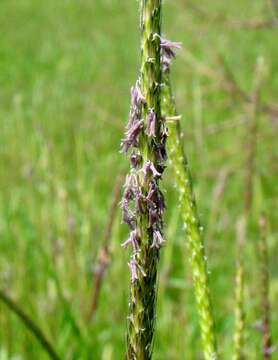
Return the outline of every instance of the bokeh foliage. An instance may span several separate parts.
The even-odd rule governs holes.
[[[127,170],[126,158],[118,152],[129,108],[129,89],[136,79],[139,59],[138,2],[128,0],[84,0],[74,1],[2,0],[0,16],[1,29],[0,50],[0,284],[43,329],[64,359],[119,359],[123,357],[129,281],[128,254],[119,247],[127,236],[127,228],[120,224],[120,212],[117,217],[111,239],[111,263],[104,281],[98,311],[92,322],[88,317],[93,283],[93,270],[105,226],[114,183],[118,173]],[[278,65],[277,28],[239,26],[237,22],[273,16],[273,9],[263,0],[234,2],[167,0],[164,5],[164,31],[170,39],[184,42],[173,68],[173,82],[184,131],[184,144],[192,169],[197,200],[204,229],[220,352],[224,358],[230,359],[234,318],[235,225],[243,210],[244,175],[247,147],[248,125],[252,119],[252,103],[225,87],[224,62],[245,92],[252,94],[254,87],[254,68],[259,57],[263,57],[266,65],[265,79],[261,91],[262,103],[276,104],[278,91]],[[198,359],[202,351],[187,251],[179,217],[175,192],[172,187],[172,174],[168,172],[164,185],[168,202],[166,218],[168,245],[162,252],[155,349],[154,359]],[[254,181],[254,198],[245,249],[247,326],[245,351],[250,359],[260,359],[260,335],[253,325],[259,318],[257,247],[258,233],[258,214],[262,208],[266,211],[269,221],[269,236],[271,284],[272,326],[274,342],[278,338],[277,277],[278,246],[277,241],[277,115],[259,114]],[[0,303],[0,359],[47,359],[41,347],[13,314]],[[221,171],[226,168],[230,170],[221,198],[214,196]]]

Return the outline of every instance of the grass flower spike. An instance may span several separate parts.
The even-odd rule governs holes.
[[[131,228],[129,237],[121,246],[130,247],[132,252],[130,260],[128,265],[131,273],[131,285],[129,307],[127,339],[127,359],[147,360],[151,358],[154,332],[156,296],[157,265],[159,260],[160,249],[164,243],[163,232],[163,223],[164,201],[163,195],[159,188],[159,181],[165,169],[166,151],[165,147],[167,134],[165,123],[161,115],[161,49],[160,45],[161,19],[161,0],[141,0],[141,70],[140,77],[131,91],[131,105],[128,124],[125,136],[122,142],[122,150],[126,153],[130,152],[130,172],[127,176],[121,206],[123,214],[123,221]]]
[[[176,186],[179,192],[179,199],[183,223],[190,255],[195,293],[200,321],[199,319],[203,344],[203,352],[206,360],[212,360],[217,359],[217,350],[211,299],[208,281],[208,273],[202,235],[202,227],[198,215],[197,207],[194,195],[191,175],[187,159],[184,153],[181,141],[181,136],[179,118],[177,115],[175,101],[171,91],[170,76],[170,67],[171,61],[175,56],[174,49],[180,48],[181,44],[169,41],[165,39],[161,39],[162,48],[161,61],[163,65],[162,109],[162,113],[165,119],[169,119],[168,124],[169,137],[167,143],[167,147],[169,154],[169,161],[174,171]]]

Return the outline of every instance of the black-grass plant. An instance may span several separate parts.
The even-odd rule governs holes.
[[[131,109],[125,137],[122,142],[122,147],[125,152],[130,154],[131,168],[126,180],[123,198],[121,204],[123,215],[123,221],[130,226],[130,236],[123,246],[132,246],[132,253],[129,265],[131,272],[131,287],[129,307],[127,342],[127,359],[150,359],[152,354],[155,315],[157,266],[159,258],[159,251],[164,242],[163,235],[163,224],[164,198],[159,188],[159,180],[165,168],[166,154],[166,140],[169,134],[169,145],[170,161],[174,170],[177,188],[180,194],[181,213],[189,249],[196,297],[200,320],[204,356],[206,360],[212,360],[217,359],[217,354],[212,307],[208,282],[208,275],[201,227],[194,195],[191,176],[187,160],[182,148],[179,123],[174,99],[172,95],[169,76],[171,60],[175,56],[174,49],[180,47],[180,43],[174,43],[161,37],[161,0],[141,0],[141,74],[131,92]]]
[[[129,264],[131,276],[127,337],[127,359],[150,359],[152,355],[153,340],[154,334],[157,280],[157,268],[160,250],[164,242],[163,229],[164,197],[158,185],[165,168],[166,152],[165,148],[167,135],[166,125],[161,115],[161,80],[162,74],[160,56],[161,50],[160,46],[161,38],[161,0],[142,0],[140,5],[141,21],[141,69],[139,78],[131,91],[131,108],[125,137],[122,142],[122,148],[130,157],[130,171],[126,178],[121,206],[123,214],[123,221],[130,227],[130,234],[128,240],[122,245],[126,247],[131,246],[132,252]]]

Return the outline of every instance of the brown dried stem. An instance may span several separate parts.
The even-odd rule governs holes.
[[[109,254],[109,247],[113,225],[116,217],[118,203],[120,199],[121,188],[123,181],[123,175],[119,175],[116,180],[112,197],[112,201],[108,217],[108,221],[105,228],[102,242],[101,246],[99,250],[97,263],[95,267],[94,276],[94,285],[92,295],[89,318],[93,318],[96,312],[100,293],[103,280],[105,273],[110,261]]]

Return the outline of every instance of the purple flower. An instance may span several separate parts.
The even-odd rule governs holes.
[[[142,93],[139,85],[139,81],[137,79],[135,86],[131,88],[131,99],[132,105],[133,107],[137,107],[144,103],[145,103],[145,98]]]
[[[133,200],[134,196],[134,192],[133,188],[129,188],[131,187],[127,188],[124,191],[123,198],[128,201],[129,201]]]
[[[122,221],[128,225],[131,229],[134,229],[136,223],[135,219],[135,215],[131,209],[130,209],[128,205],[128,201],[127,199],[123,199],[120,203],[120,207],[122,210]]]
[[[138,281],[138,269],[140,272],[145,278],[146,274],[143,269],[136,261],[133,257],[128,264],[129,267],[131,272],[131,281],[134,283],[137,279]]]
[[[158,185],[154,182],[156,181],[151,181],[149,185],[149,190],[146,199],[150,206],[155,207],[156,207],[159,212],[160,216],[162,214],[165,208],[164,196],[157,186]]]
[[[142,156],[140,154],[132,153],[130,157],[130,160],[132,167],[136,168],[140,165],[142,158]]]
[[[124,152],[127,152],[131,146],[137,147],[138,145],[138,137],[143,127],[143,120],[138,120],[140,121],[136,121],[131,124],[128,125],[128,127],[125,138],[122,140],[121,145],[122,148]]]
[[[131,88],[131,106],[129,115],[128,128],[131,128],[132,125],[137,122],[141,119],[142,105],[144,102],[145,104],[145,99],[140,89],[139,82],[137,81],[135,86]]]
[[[157,183],[156,185],[155,181],[151,181],[149,185],[149,190],[146,199],[149,204],[153,206],[155,206],[155,202],[157,195],[158,188],[157,187]]]
[[[147,117],[147,123],[146,134],[151,137],[155,137],[156,135],[156,115],[153,109],[151,109]]]
[[[156,144],[156,148],[155,149],[159,162],[163,163],[164,162],[167,160],[167,155],[166,148],[164,144]]]
[[[126,176],[126,180],[124,186],[125,191],[124,189],[123,199],[129,201],[133,200],[138,186],[137,179],[135,174],[128,174],[130,175]]]
[[[159,210],[161,214],[162,214],[165,209],[165,203],[163,194],[162,194],[160,190],[158,193],[157,200],[157,202],[156,203]]]
[[[145,196],[140,192],[137,192],[135,198],[135,202],[137,211],[138,211],[142,214],[146,213],[145,212],[145,206],[146,200]]]
[[[129,237],[121,246],[125,248],[129,245],[131,244],[133,248],[134,252],[138,252],[139,250],[139,246],[138,242],[139,238],[137,230],[135,229],[130,232],[130,236]]]
[[[149,160],[147,160],[144,165],[142,169],[143,172],[145,176],[153,175],[154,177],[158,177],[162,175],[156,170],[156,169],[153,163]]]
[[[151,227],[160,219],[160,215],[157,208],[150,208],[149,211],[149,227]]]
[[[163,71],[169,71],[170,65],[171,65],[171,61],[174,57],[175,59],[175,51],[172,49],[180,49],[181,47],[181,43],[177,42],[173,42],[164,38],[160,37],[160,45],[162,50],[161,61],[163,67]]]
[[[131,281],[134,283],[138,278],[136,266],[136,261],[133,259],[132,258],[128,264],[129,267],[131,272]]]
[[[171,60],[171,58],[165,54],[164,50],[161,57],[162,71],[166,73],[167,72],[170,70]]]
[[[121,143],[122,151],[127,152],[131,146],[138,147],[138,137],[143,127],[143,122],[144,122],[141,118],[142,108],[142,104],[146,101],[140,89],[138,81],[137,81],[134,87],[131,88],[131,106],[129,116],[129,120],[127,126],[127,130],[124,138]]]
[[[171,49],[175,48],[176,49],[180,49],[182,45],[182,43],[180,42],[174,42],[160,36],[160,44],[161,48]]]
[[[135,173],[132,173],[126,176],[126,180],[124,186],[126,188],[136,188],[138,187],[138,183],[137,178]]]
[[[156,229],[153,232],[153,242],[151,246],[152,248],[156,247],[154,248],[160,249],[165,242],[165,241],[162,236],[160,230]]]

